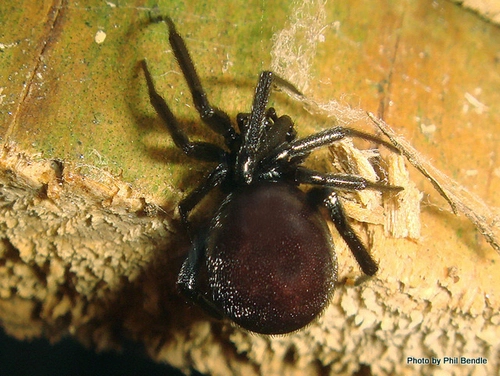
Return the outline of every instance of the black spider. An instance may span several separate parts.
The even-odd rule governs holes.
[[[336,190],[355,190],[372,189],[397,191],[403,188],[368,181],[360,176],[317,172],[301,165],[313,150],[329,145],[346,137],[357,137],[375,142],[395,150],[390,144],[371,135],[352,129],[341,127],[331,128],[297,140],[292,120],[288,115],[278,116],[273,108],[266,108],[273,84],[294,87],[268,70],[260,74],[250,113],[240,113],[235,120],[240,132],[235,131],[228,115],[209,103],[184,42],[170,17],[158,17],[154,21],[165,21],[169,29],[169,41],[191,92],[195,106],[203,122],[224,138],[226,149],[206,142],[192,142],[180,128],[176,119],[165,101],[156,90],[145,60],[141,62],[146,77],[151,103],[164,122],[176,146],[188,156],[201,160],[216,162],[215,166],[202,183],[180,202],[179,210],[182,220],[188,226],[188,215],[209,191],[218,186],[226,196],[207,225],[194,235],[192,248],[179,273],[178,286],[185,295],[216,317],[227,317],[245,329],[264,334],[282,334],[300,329],[317,317],[329,303],[337,278],[337,265],[330,233],[325,220],[319,210],[320,203],[326,207],[338,231],[351,250],[364,273],[371,277],[379,268],[347,221]],[[313,187],[305,193],[297,187],[301,183]]]

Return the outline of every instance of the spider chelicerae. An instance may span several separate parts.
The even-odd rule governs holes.
[[[397,192],[403,188],[369,181],[360,176],[316,171],[303,166],[303,162],[316,149],[330,145],[347,137],[355,137],[375,142],[395,151],[391,144],[372,135],[345,127],[329,128],[303,138],[297,138],[292,119],[286,115],[278,116],[274,108],[268,108],[268,102],[273,86],[285,86],[296,91],[291,84],[269,71],[263,71],[259,77],[250,112],[238,114],[236,118],[237,131],[226,113],[210,104],[183,39],[169,17],[156,17],[153,22],[165,21],[169,30],[169,40],[175,56],[186,80],[196,108],[203,123],[224,138],[225,148],[206,142],[190,141],[166,102],[156,90],[146,60],[142,61],[151,103],[163,121],[176,146],[188,156],[199,160],[213,162],[215,166],[198,186],[181,201],[178,207],[182,221],[188,226],[189,214],[212,189],[219,187],[225,196],[216,211],[192,237],[192,247],[178,275],[178,286],[182,293],[217,318],[228,318],[245,329],[264,334],[282,334],[300,329],[319,316],[328,304],[337,280],[337,263],[330,231],[318,207],[325,206],[339,233],[349,247],[362,270],[368,276],[374,275],[379,268],[348,222],[337,194],[337,190],[357,190],[372,189]],[[311,187],[305,192],[298,188],[299,184]]]

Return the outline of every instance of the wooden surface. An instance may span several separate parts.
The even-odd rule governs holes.
[[[96,348],[118,348],[124,336],[144,343],[151,357],[187,370],[191,366],[210,374],[309,374],[313,373],[352,374],[363,364],[371,366],[373,374],[495,374],[499,371],[500,331],[500,258],[466,217],[453,215],[448,205],[420,173],[410,167],[410,179],[423,192],[420,238],[400,240],[387,235],[381,225],[355,224],[380,264],[380,272],[369,281],[353,286],[360,273],[346,248],[335,234],[341,282],[330,306],[319,321],[302,331],[283,337],[253,336],[227,323],[213,322],[174,292],[175,275],[189,244],[176,219],[175,205],[199,180],[209,166],[186,160],[173,146],[147,99],[146,86],[137,62],[146,57],[157,85],[193,139],[219,140],[201,126],[168,44],[166,28],[161,24],[147,26],[149,5],[136,1],[125,6],[111,3],[44,2],[0,6],[1,35],[0,130],[4,146],[0,161],[2,187],[0,273],[0,318],[6,331],[20,339],[43,335],[54,340],[67,333]],[[272,67],[298,85],[309,99],[308,111],[329,108],[313,115],[282,93],[272,97],[278,113],[290,113],[301,136],[338,123],[378,132],[364,114],[367,110],[381,117],[434,165],[486,202],[492,213],[488,220],[498,237],[498,224],[492,222],[500,204],[499,126],[500,122],[499,28],[446,1],[420,1],[412,2],[383,1],[373,5],[362,2],[245,3],[231,2],[225,6],[208,1],[192,6],[160,1],[161,12],[170,14],[185,38],[211,100],[232,115],[249,110],[258,71]],[[448,357],[487,358],[486,366],[407,364],[408,357],[431,359]],[[328,155],[319,155],[313,162],[328,167]]]

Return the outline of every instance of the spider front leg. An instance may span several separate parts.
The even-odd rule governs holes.
[[[293,123],[289,116],[285,115],[278,117],[274,108],[267,108],[267,106],[273,85],[283,85],[287,82],[270,71],[261,71],[255,91],[251,111],[249,114],[239,114],[237,119],[241,134],[241,145],[236,158],[235,169],[235,173],[238,181],[248,185],[252,183],[259,161],[266,156],[269,152],[280,144],[293,139],[296,134],[293,128]]]
[[[384,146],[394,152],[399,153],[399,150],[390,143],[368,133],[363,132],[350,128],[337,126],[339,127],[329,128],[301,139],[297,139],[293,141],[284,149],[279,151],[279,153],[275,156],[275,160],[292,160],[296,158],[300,158],[305,157],[316,149],[330,145],[347,137],[354,137],[374,142]]]
[[[229,116],[223,111],[211,105],[208,99],[187,48],[183,39],[178,33],[174,24],[170,17],[166,16],[162,16],[151,19],[152,22],[165,22],[169,29],[169,39],[172,49],[185,78],[192,96],[194,104],[203,122],[209,126],[212,130],[222,135],[225,139],[226,145],[231,148],[238,136],[231,124]]]
[[[263,123],[262,135],[260,137],[263,141],[259,145],[256,155],[254,157],[255,160],[261,160],[282,143],[291,141],[296,138],[296,133],[293,122],[289,116],[287,115],[278,116],[274,108],[270,107],[266,111]],[[237,116],[237,125],[242,133],[247,128],[251,113],[239,113]]]

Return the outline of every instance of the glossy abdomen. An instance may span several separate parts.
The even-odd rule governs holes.
[[[323,217],[315,207],[307,202],[305,193],[292,185],[283,183],[260,183],[238,189],[228,196],[213,219],[206,245],[206,251],[209,285],[215,305],[222,309],[224,314],[243,327],[259,333],[276,334],[291,332],[300,328],[312,321],[328,304],[336,279],[336,263],[330,234]]]

